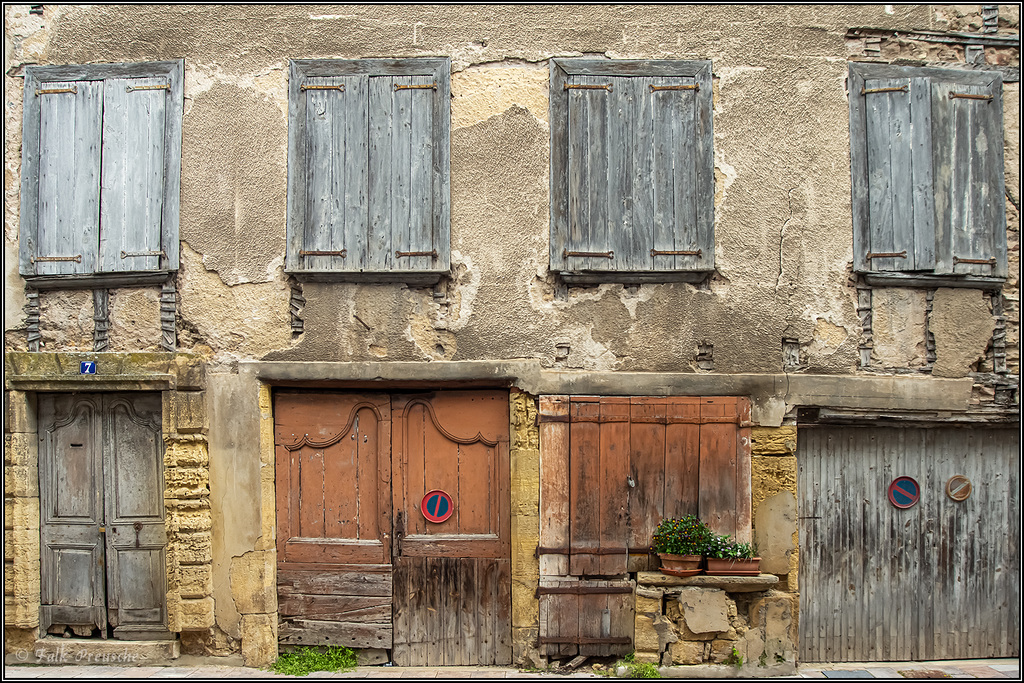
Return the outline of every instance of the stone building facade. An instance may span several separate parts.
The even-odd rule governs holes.
[[[835,475],[828,450],[805,450],[805,434],[886,427],[905,435],[939,429],[994,436],[994,454],[1019,448],[1020,260],[1019,7],[989,5],[462,7],[388,6],[10,6],[4,9],[5,651],[42,647],[48,575],[45,454],[52,426],[40,425],[41,405],[55,396],[160,393],[164,538],[163,626],[176,652],[242,657],[246,665],[265,665],[289,642],[281,625],[282,439],[274,432],[281,391],[390,395],[500,389],[508,394],[507,481],[492,492],[507,506],[508,601],[496,621],[514,662],[540,665],[559,660],[545,606],[545,532],[554,481],[542,403],[549,397],[737,397],[750,405],[736,414],[739,512],[729,530],[758,542],[762,584],[664,579],[640,565],[609,573],[630,587],[628,651],[663,665],[722,663],[735,651],[756,667],[838,655],[812,642],[802,617],[835,597],[813,581],[836,569],[819,545],[825,532],[837,558],[860,548],[855,534],[810,526],[810,502]],[[77,231],[48,216],[46,191],[61,198],[90,171],[51,171],[45,159],[71,147],[45,147],[49,106],[71,82],[120,83],[170,103],[160,125],[164,213],[147,214],[159,236],[142,248],[152,265],[127,268],[134,246],[111,247],[115,265],[90,267],[59,246]],[[401,224],[427,205],[427,247],[389,242],[385,266],[354,266],[317,231],[315,160],[359,157],[351,134],[329,139],[324,153],[313,130],[333,92],[358,95],[362,78],[395,79],[391,103],[404,86],[431,103],[429,150],[374,195],[374,165],[330,166],[342,187],[365,171],[372,188],[364,195],[334,195],[336,207],[388,206]],[[855,128],[851,64],[869,64],[863,91],[945,79],[986,100],[950,99],[987,115],[984,141],[947,166],[937,132],[912,172],[893,163],[890,178],[913,178],[907,197],[932,196],[915,173],[925,165],[945,189],[918,215],[947,216],[957,191],[984,198],[957,229],[992,252],[961,251],[939,227],[916,233],[909,250],[938,245],[931,262],[904,270],[899,237],[909,218],[887,219],[898,240],[882,246],[877,223],[879,197],[873,133]],[[577,234],[590,201],[639,197],[640,169],[641,148],[681,187],[676,212],[693,211],[700,251],[676,235],[652,246],[618,242],[618,225],[641,225],[640,209],[601,215],[605,238]],[[658,155],[667,142],[645,146],[628,122],[629,143],[593,133],[601,96],[630,93],[634,83],[697,99],[693,112],[649,134],[691,136],[678,159],[697,158],[692,177]],[[1019,459],[999,454],[1002,472],[980,517],[1004,516],[990,534],[1001,539],[1000,571],[1018,589]],[[932,654],[1015,657],[1020,615],[1005,617],[986,650],[951,636]],[[945,485],[947,474],[918,464],[920,446],[899,446],[897,474]],[[97,159],[97,228],[102,262],[114,189]],[[113,159],[115,107],[104,93],[98,145]],[[967,465],[988,456],[966,447],[949,466],[972,479],[979,506],[984,487]],[[394,103],[388,141],[420,120]],[[966,164],[975,170],[965,190],[950,190],[948,175]],[[935,510],[928,537],[938,547],[947,509]],[[416,60],[430,59],[435,81],[417,81]],[[336,218],[352,255],[366,247]],[[608,174],[595,165],[595,144],[605,144]],[[846,504],[834,492],[831,517],[846,518]],[[907,125],[882,145],[902,150]],[[868,658],[898,654],[869,644]],[[608,265],[648,256],[648,266]],[[368,144],[375,150],[372,93]],[[1002,152],[988,144],[998,128]]]

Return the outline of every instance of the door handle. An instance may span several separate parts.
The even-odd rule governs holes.
[[[401,555],[401,544],[404,533],[404,523],[403,512],[399,511],[396,516],[395,525],[394,541],[395,547],[394,551],[396,555]]]

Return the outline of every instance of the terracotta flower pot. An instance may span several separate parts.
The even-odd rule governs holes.
[[[661,571],[667,575],[678,576],[692,576],[701,573],[700,565],[702,558],[700,555],[678,555],[666,553],[658,553],[661,563]]]
[[[707,558],[707,573],[710,575],[728,575],[751,576],[760,575],[759,567],[760,557],[748,559],[735,559]]]

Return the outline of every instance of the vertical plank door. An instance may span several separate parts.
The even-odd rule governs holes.
[[[506,665],[511,663],[510,576],[509,421],[508,393],[501,391],[450,391],[431,394],[396,395],[392,400],[393,502],[395,512],[394,579],[394,640],[393,659],[396,665]],[[429,522],[420,508],[426,493],[436,490],[447,492],[453,501],[451,516],[440,522]]]
[[[392,587],[391,561],[390,400],[386,395],[280,391],[275,394],[276,487],[278,538],[279,641],[284,644],[341,645],[357,648],[389,649],[392,645],[391,611]]]

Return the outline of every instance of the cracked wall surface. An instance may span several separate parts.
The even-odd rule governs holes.
[[[4,8],[4,351],[25,352],[34,333],[43,352],[90,352],[94,347],[94,295],[90,289],[42,290],[34,300],[18,272],[24,66],[185,59],[180,228],[181,253],[172,312],[178,349],[203,359],[209,378],[209,519],[197,510],[183,533],[208,534],[210,563],[181,564],[183,618],[197,626],[181,644],[193,652],[241,651],[247,662],[266,662],[276,647],[268,634],[276,607],[267,591],[274,561],[273,442],[270,390],[238,367],[249,361],[435,362],[528,359],[551,371],[682,373],[697,379],[787,372],[773,396],[772,422],[781,424],[791,378],[804,374],[856,381],[882,374],[974,379],[974,402],[1019,412],[1020,127],[1019,83],[1007,78],[1003,92],[1008,278],[995,297],[979,290],[876,287],[859,316],[850,201],[849,105],[845,86],[849,59],[963,64],[964,47],[897,36],[896,31],[981,31],[980,6],[873,5],[843,6],[189,6],[43,6],[42,15],[14,5]],[[549,59],[581,56],[618,59],[710,59],[713,64],[715,272],[706,282],[566,287],[548,270],[550,195]],[[289,59],[419,57],[451,57],[451,274],[435,287],[364,283],[295,283],[284,274],[287,184]],[[776,446],[755,456],[755,523],[776,551],[772,565],[795,592],[797,545],[787,540],[794,447]],[[109,351],[157,352],[161,347],[161,287],[109,287]],[[511,433],[520,435],[515,542],[531,543],[533,458],[530,397],[513,398]],[[536,626],[530,589],[534,568],[523,550],[514,593],[517,654],[525,651]],[[984,52],[989,64],[1019,78],[1019,48],[991,47]],[[999,35],[1019,35],[1019,8],[999,6]],[[862,321],[871,326],[870,362],[861,367]],[[33,327],[29,301],[38,301],[39,329]],[[791,343],[793,366],[784,365],[784,339]],[[842,383],[829,385],[834,396],[850,394]],[[850,31],[870,27],[878,42]]]

